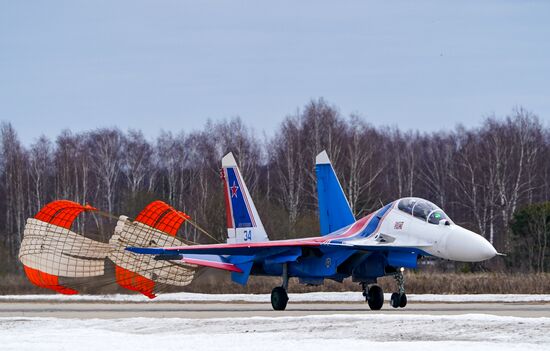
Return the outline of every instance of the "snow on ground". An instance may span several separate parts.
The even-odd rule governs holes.
[[[550,294],[527,294],[523,295],[515,294],[473,294],[445,295],[423,294],[407,294],[408,301],[413,302],[550,302]],[[31,301],[36,302],[40,301],[85,302],[139,302],[150,301],[142,295],[114,294],[116,295],[6,295],[0,296],[0,302],[15,301]],[[169,293],[158,296],[151,302],[237,302],[260,303],[270,302],[270,294],[210,294],[188,293]],[[365,299],[359,291],[352,292],[320,292],[293,294],[288,294],[291,302],[361,302]],[[390,294],[385,294],[386,301],[390,299]]]
[[[0,349],[5,350],[148,350],[199,350],[203,351],[218,350],[228,351],[237,350],[297,350],[304,351],[343,350],[350,351],[371,348],[412,351],[430,349],[438,350],[444,347],[445,351],[464,350],[526,350],[533,351],[550,349],[550,318],[523,318],[480,315],[442,316],[407,315],[375,315],[341,315],[268,318],[264,317],[213,319],[151,318],[137,318],[106,320],[98,319],[86,319],[28,318],[22,317],[0,318]]]

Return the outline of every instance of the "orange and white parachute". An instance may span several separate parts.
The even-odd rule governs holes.
[[[27,219],[19,255],[28,279],[36,286],[50,289],[63,294],[78,294],[76,289],[60,283],[60,278],[79,278],[104,276],[107,258],[115,264],[115,282],[124,288],[140,292],[150,298],[154,298],[159,284],[181,286],[188,285],[194,277],[196,266],[176,261],[158,261],[147,255],[136,255],[124,249],[129,246],[151,247],[180,246],[187,245],[175,236],[183,223],[190,218],[187,214],[176,210],[162,201],[156,201],[150,204],[133,220],[121,215],[108,244],[90,239],[71,230],[76,219],[82,212],[91,212],[97,215],[105,215],[93,207],[65,200],[59,200],[47,204],[32,218]]]
[[[109,257],[116,265],[116,280],[119,285],[128,289],[138,291],[149,297],[154,298],[155,283],[161,283],[170,285],[183,286],[188,285],[193,279],[194,271],[191,266],[180,262],[168,261],[156,261],[152,255],[138,255],[125,250],[128,246],[147,247],[162,247],[186,245],[181,241],[175,238],[176,234],[180,227],[189,216],[174,209],[162,201],[155,201],[147,206],[133,222],[124,216],[120,217],[115,228],[114,234],[111,238],[110,243],[113,249],[109,253]]]

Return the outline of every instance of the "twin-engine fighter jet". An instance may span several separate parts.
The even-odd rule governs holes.
[[[380,310],[384,302],[383,289],[377,284],[377,278],[393,274],[399,288],[391,296],[391,307],[404,307],[407,303],[403,275],[404,268],[416,268],[418,259],[422,256],[434,256],[455,261],[476,262],[489,259],[497,255],[495,248],[481,236],[456,224],[437,206],[426,200],[410,197],[397,200],[360,219],[355,219],[327,154],[324,150],[316,159],[316,168],[321,236],[299,239],[270,241],[232,154],[227,154],[222,160],[228,235],[227,244],[200,245],[159,248],[128,247],[127,250],[137,254],[155,255],[155,259],[176,261],[230,271],[233,281],[245,285],[250,275],[282,276],[282,285],[274,288],[271,294],[271,302],[274,310],[285,310],[288,300],[287,290],[290,277],[299,278],[300,283],[318,285],[328,278],[340,282],[349,277],[361,284],[366,301],[372,310]]]

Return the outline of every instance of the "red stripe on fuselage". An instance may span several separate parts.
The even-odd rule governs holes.
[[[232,207],[229,190],[229,182],[228,178],[227,169],[223,169],[224,177],[224,190],[225,194],[226,210],[226,214],[227,228],[229,229],[234,228],[232,211]]]
[[[344,232],[340,234],[333,236],[329,236],[324,239],[328,240],[344,238],[347,238],[360,233],[364,230],[370,221],[373,215],[374,214],[370,214],[365,217],[364,217],[357,221],[353,224]]]

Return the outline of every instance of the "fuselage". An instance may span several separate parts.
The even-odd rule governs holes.
[[[352,276],[357,280],[371,280],[384,275],[397,265],[415,269],[417,259],[422,256],[432,256],[456,261],[475,262],[486,260],[496,256],[496,250],[485,238],[456,224],[440,209],[428,201],[418,198],[405,198],[390,203],[346,227],[324,236],[300,239],[297,241],[321,243],[318,248],[304,249],[296,248],[295,252],[286,255],[296,255],[297,259],[289,263],[289,275],[303,279],[305,283],[320,283],[324,277],[339,280]],[[259,258],[253,269],[251,274],[266,275],[280,275],[283,266],[279,263]],[[353,247],[364,245],[371,247],[373,242],[378,245],[371,250],[354,250]],[[392,247],[393,242],[400,243],[399,247]]]

